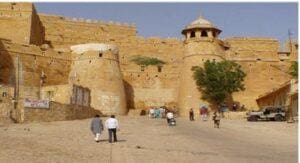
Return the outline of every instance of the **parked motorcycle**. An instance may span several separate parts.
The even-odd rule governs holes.
[[[169,118],[169,124],[167,125],[172,126],[176,126],[176,122],[175,118],[171,118],[170,120]]]

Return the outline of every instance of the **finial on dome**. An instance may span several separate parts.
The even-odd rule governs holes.
[[[203,18],[201,11],[198,17],[198,19],[203,19]]]

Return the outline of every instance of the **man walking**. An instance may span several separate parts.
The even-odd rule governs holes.
[[[117,142],[117,137],[116,133],[118,128],[118,121],[119,120],[115,119],[115,115],[111,115],[111,117],[110,118],[106,120],[105,125],[108,130],[109,136],[109,143],[112,143],[112,135],[114,139],[114,142]]]
[[[202,121],[206,121],[207,120],[207,116],[208,110],[204,104],[200,109],[200,113]]]
[[[94,135],[96,137],[94,138],[96,142],[99,142],[100,140],[100,135],[103,130],[103,125],[102,120],[101,120],[99,115],[96,115],[91,122],[91,124],[90,128]]]
[[[220,121],[221,119],[219,111],[215,111],[213,114],[214,128],[219,128],[220,124]]]
[[[190,121],[194,121],[194,111],[192,107],[189,112],[189,115]]]
[[[167,114],[166,115],[168,125],[169,124],[171,119],[174,118],[174,114],[170,111],[169,110]]]

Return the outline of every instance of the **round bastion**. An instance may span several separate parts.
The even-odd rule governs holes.
[[[123,82],[123,78],[120,70],[119,61],[118,50],[117,46],[108,44],[92,43],[87,44],[82,44],[71,46],[72,56],[73,61],[70,76],[70,82],[77,85],[90,89],[91,92],[90,103],[93,108],[102,112],[102,113],[107,115],[114,114],[122,115],[127,113],[126,106],[125,95],[125,91]]]

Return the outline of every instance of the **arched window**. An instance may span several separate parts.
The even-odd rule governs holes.
[[[191,32],[190,38],[194,38],[195,36],[195,32],[193,32],[195,31]]]
[[[202,31],[201,33],[201,37],[208,37],[207,31]]]

